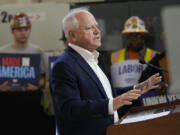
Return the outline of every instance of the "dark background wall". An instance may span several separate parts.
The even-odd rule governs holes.
[[[162,29],[161,15],[161,11],[165,6],[176,5],[180,4],[180,0],[170,0],[172,1],[166,0],[106,0],[105,2],[87,3],[82,3],[76,4],[71,6],[71,8],[85,6],[89,8],[91,12],[95,15],[96,18],[99,23],[102,33],[102,41],[103,45],[102,46],[99,50],[104,51],[114,51],[119,49],[125,46],[126,44],[126,39],[121,33],[125,20],[131,16],[135,16],[134,15],[138,16],[144,20],[146,24],[147,29],[149,30],[149,34],[146,39],[146,44],[151,48],[160,51],[164,51],[165,49],[164,44],[162,40],[163,28]]]
[[[166,51],[165,44],[162,37],[163,33],[162,21],[161,16],[162,9],[167,6],[174,5],[180,5],[180,1],[178,0],[124,0],[106,0],[105,2],[87,3],[81,3],[73,5],[71,5],[71,8],[80,7],[88,7],[91,12],[93,13],[97,20],[102,33],[102,45],[99,49],[101,56],[102,61],[101,61],[104,65],[105,72],[109,75],[110,73],[110,54],[114,51],[118,50],[126,46],[126,40],[125,36],[121,34],[121,33],[123,29],[124,23],[129,17],[134,16],[138,16],[144,20],[146,24],[146,27],[149,32],[148,36],[146,38],[146,45],[151,48],[158,51]]]

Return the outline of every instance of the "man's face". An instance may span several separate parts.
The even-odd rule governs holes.
[[[77,18],[79,24],[78,28],[76,28],[72,30],[71,43],[75,44],[79,46],[92,52],[97,49],[97,48],[101,46],[101,35],[100,31],[97,26],[97,23],[95,19],[91,14],[85,12],[81,12],[76,15],[76,19]]]
[[[14,35],[14,40],[18,43],[23,44],[27,43],[28,39],[30,35],[30,31],[31,33],[30,28],[26,27],[21,27],[23,28],[16,28],[12,31],[13,37]]]
[[[130,50],[138,52],[139,51],[143,48],[144,42],[144,34],[136,33],[129,33],[131,34],[127,34],[128,42],[128,49],[130,49]]]

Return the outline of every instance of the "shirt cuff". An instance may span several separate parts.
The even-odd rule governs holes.
[[[114,114],[113,103],[113,99],[109,99],[108,107],[108,111],[109,115],[113,115]]]

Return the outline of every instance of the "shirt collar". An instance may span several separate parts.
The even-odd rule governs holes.
[[[77,52],[88,62],[94,62],[98,63],[99,52],[95,50],[94,52],[91,52],[85,49],[71,43],[69,43],[70,48],[71,47]]]

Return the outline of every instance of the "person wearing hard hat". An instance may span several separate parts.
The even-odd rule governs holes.
[[[143,20],[137,16],[133,16],[126,20],[126,21],[124,25],[124,28],[122,32],[127,38],[127,45],[126,47],[112,53],[111,56],[111,76],[113,87],[118,88],[124,88],[137,84],[141,75],[141,74],[146,67],[146,65],[144,64],[139,63],[140,59],[145,61],[148,62],[157,54],[157,51],[153,50],[150,48],[146,47],[145,42],[145,36],[147,35],[148,31]]]
[[[24,13],[20,13],[22,12],[15,14],[11,20],[10,23],[11,32],[14,40],[13,42],[6,45],[4,45],[1,47],[0,48],[0,53],[7,53],[26,54],[39,54],[40,56],[40,74],[41,74],[39,86],[36,86],[30,83],[29,82],[25,88],[23,86],[22,90],[27,90],[34,91],[38,90],[43,87],[44,87],[45,81],[45,65],[44,54],[42,50],[37,46],[29,42],[29,39],[31,31],[31,22],[28,16]],[[5,81],[0,87],[0,91],[8,91],[13,89],[14,88],[8,85],[8,81]],[[21,90],[21,87],[18,87],[19,90]]]

